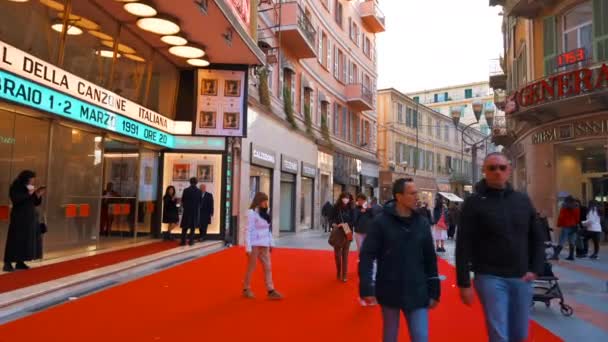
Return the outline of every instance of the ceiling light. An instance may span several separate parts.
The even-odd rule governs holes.
[[[136,16],[143,17],[152,17],[158,14],[157,10],[151,5],[147,3],[143,2],[128,2],[123,5],[123,8],[129,13]]]
[[[141,18],[137,20],[137,26],[143,30],[157,34],[162,35],[172,35],[176,34],[181,30],[175,19],[172,19],[166,16],[155,16],[157,17]]]
[[[187,63],[193,66],[200,67],[206,67],[210,65],[210,63],[208,60],[204,59],[189,59],[188,58]]]
[[[131,60],[138,62],[145,62],[145,59],[137,55],[133,54],[125,54],[125,57]]]
[[[96,54],[102,57],[107,58],[113,58],[114,54],[113,50],[101,49],[97,51],[96,50]],[[121,56],[118,52],[117,54],[117,58],[120,58]]]
[[[172,35],[167,35],[169,36],[165,36],[161,37],[161,41],[169,45],[179,46],[184,45],[185,45],[189,42],[186,39],[180,36]]]
[[[577,147],[576,150],[581,151],[585,150],[584,149],[584,147]]]
[[[185,58],[194,59],[202,57],[206,54],[205,53],[203,49],[198,47],[193,46],[189,45],[191,46],[174,46],[170,48],[169,49],[169,53],[170,53],[176,56]]]
[[[135,54],[136,52],[136,50],[126,45],[119,43],[118,46],[118,51],[122,52],[126,54]],[[114,48],[114,42],[112,41],[102,41],[101,44],[105,46],[110,48]]]
[[[28,1],[30,0],[10,0],[8,1],[23,3]]]
[[[80,35],[84,32],[79,27],[72,25],[68,25],[67,34],[70,35]],[[51,25],[52,30],[62,33],[63,31],[63,23],[61,22],[56,22]]]
[[[64,5],[56,1],[52,0],[40,0],[40,3],[50,8],[62,12],[60,11],[64,11]]]
[[[111,41],[113,40],[113,37],[105,33],[99,31],[91,30],[87,32],[93,36],[102,40]]]
[[[96,23],[84,17],[74,14],[70,14],[68,18],[68,21],[72,24],[76,25],[82,28],[84,28],[88,30],[99,30],[100,26]],[[59,14],[58,12],[58,17],[63,20],[64,16],[64,12],[60,12]]]

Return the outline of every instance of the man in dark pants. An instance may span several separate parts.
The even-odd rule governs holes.
[[[470,277],[470,270],[475,272],[474,287],[480,299],[485,315],[489,339],[492,342],[523,341],[527,340],[532,298],[532,281],[543,271],[544,259],[544,235],[537,222],[536,211],[527,195],[513,190],[508,181],[511,171],[511,166],[506,156],[501,153],[491,153],[485,159],[483,167],[486,178],[476,185],[476,192],[465,200],[461,213],[456,244],[456,258],[457,280],[461,298],[464,304],[471,305],[474,298]]]
[[[186,245],[186,235],[188,230],[190,230],[189,237],[189,244],[194,245],[194,229],[199,226],[199,218],[202,195],[201,191],[196,187],[198,180],[194,177],[190,179],[190,187],[184,189],[181,200],[183,208],[183,212],[181,224],[182,232],[180,245]]]
[[[214,203],[213,194],[206,192],[206,184],[201,184],[200,186],[201,194],[202,192],[201,199],[200,213],[199,216],[200,222],[199,226],[200,232],[200,242],[204,241],[206,238],[208,226],[211,222],[212,217],[214,212]]]
[[[404,314],[407,321],[411,342],[428,342],[428,310],[436,307],[439,303],[440,289],[436,256],[429,221],[416,212],[417,190],[412,178],[397,179],[393,186],[394,199],[386,204],[383,211],[372,221],[372,226],[367,235],[360,253],[359,273],[360,277],[360,294],[368,306],[378,303],[382,306],[383,322],[383,342],[396,342],[398,337],[400,314]],[[378,268],[375,285],[373,279],[373,260],[377,260]]]

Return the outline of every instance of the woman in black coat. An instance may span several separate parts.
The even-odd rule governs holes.
[[[349,251],[353,233],[352,231],[355,223],[356,215],[354,208],[353,197],[350,193],[342,193],[334,205],[329,221],[332,231],[337,229],[341,231],[341,235],[342,239],[339,239],[337,244],[333,245],[334,249],[337,275],[337,279],[346,283],[347,279],[348,259]],[[344,236],[344,224],[347,224],[351,231],[349,236]]]
[[[41,258],[41,235],[40,224],[36,207],[40,205],[45,191],[44,186],[36,189],[34,185],[36,174],[32,171],[26,170],[21,172],[12,184],[9,191],[9,195],[12,203],[12,207],[4,257],[4,264],[3,271],[10,272],[14,270],[12,263],[16,263],[15,268],[24,270],[30,268],[23,262]]]
[[[171,240],[171,231],[178,225],[179,221],[178,204],[178,200],[176,196],[176,191],[174,186],[168,186],[166,190],[165,194],[163,198],[163,211],[162,222],[168,225],[168,229],[163,235],[164,240]]]

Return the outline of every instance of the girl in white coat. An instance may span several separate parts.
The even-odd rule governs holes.
[[[601,222],[600,212],[599,207],[599,202],[593,200],[589,202],[589,209],[587,215],[586,220],[582,222],[583,226],[586,228],[584,242],[585,240],[585,246],[588,246],[588,241],[589,239],[593,240],[594,246],[594,253],[589,257],[592,259],[597,259],[599,250],[599,242],[602,229]]]
[[[282,295],[275,290],[272,278],[271,263],[271,254],[273,242],[271,227],[271,219],[268,213],[269,199],[265,193],[258,192],[255,196],[253,201],[247,214],[248,216],[245,238],[246,249],[248,257],[248,263],[244,283],[244,288],[243,293],[244,297],[252,299],[255,297],[251,287],[251,279],[257,263],[258,258],[261,262],[264,270],[266,287],[268,292],[269,299],[283,299]]]

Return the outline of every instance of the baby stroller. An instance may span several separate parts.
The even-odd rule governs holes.
[[[570,316],[574,313],[572,307],[564,303],[564,298],[557,279],[552,271],[552,264],[547,261],[545,261],[543,274],[534,281],[533,288],[533,297],[532,306],[534,306],[535,302],[541,302],[545,304],[547,308],[550,307],[551,300],[559,299],[560,311],[564,316]]]

